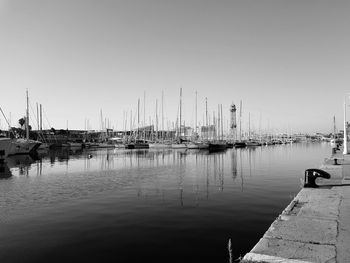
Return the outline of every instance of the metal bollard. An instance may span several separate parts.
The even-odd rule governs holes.
[[[316,180],[319,176],[321,178],[330,179],[330,174],[320,169],[319,169],[311,168],[313,169],[309,169],[305,170],[304,185],[304,187],[308,188],[315,188],[320,187],[316,184]]]

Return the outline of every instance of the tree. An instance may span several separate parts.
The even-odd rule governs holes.
[[[21,117],[18,121],[20,125],[21,129],[23,126],[26,122],[25,118],[23,117],[22,119]]]

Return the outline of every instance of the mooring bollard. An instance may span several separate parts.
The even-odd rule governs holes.
[[[330,174],[320,169],[319,169],[311,168],[313,169],[309,169],[305,170],[304,187],[316,188],[319,187],[316,183],[316,179],[319,177],[321,178],[330,179]]]

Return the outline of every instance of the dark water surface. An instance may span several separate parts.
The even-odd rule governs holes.
[[[0,262],[188,262],[229,262],[228,242],[231,238],[232,258],[236,259],[250,251],[274,220],[300,190],[300,180],[305,169],[320,166],[324,158],[330,156],[330,145],[321,143],[295,143],[297,144],[240,149],[230,149],[224,152],[210,154],[206,152],[191,150],[133,150],[63,151],[43,153],[38,161],[28,156],[19,156],[8,159],[9,170],[2,168],[0,184]]]

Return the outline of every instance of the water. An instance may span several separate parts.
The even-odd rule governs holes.
[[[2,168],[0,183],[0,262],[134,262],[138,261],[161,262],[229,262],[228,242],[231,238],[232,259],[236,259],[250,251],[274,220],[300,190],[300,181],[306,168],[319,168],[323,159],[330,155],[330,146],[322,143],[299,143],[291,145],[281,145],[244,149],[230,149],[224,152],[210,154],[206,152],[191,150],[134,150],[62,151],[52,151],[35,160],[28,156],[11,157],[8,161],[8,169]]]

